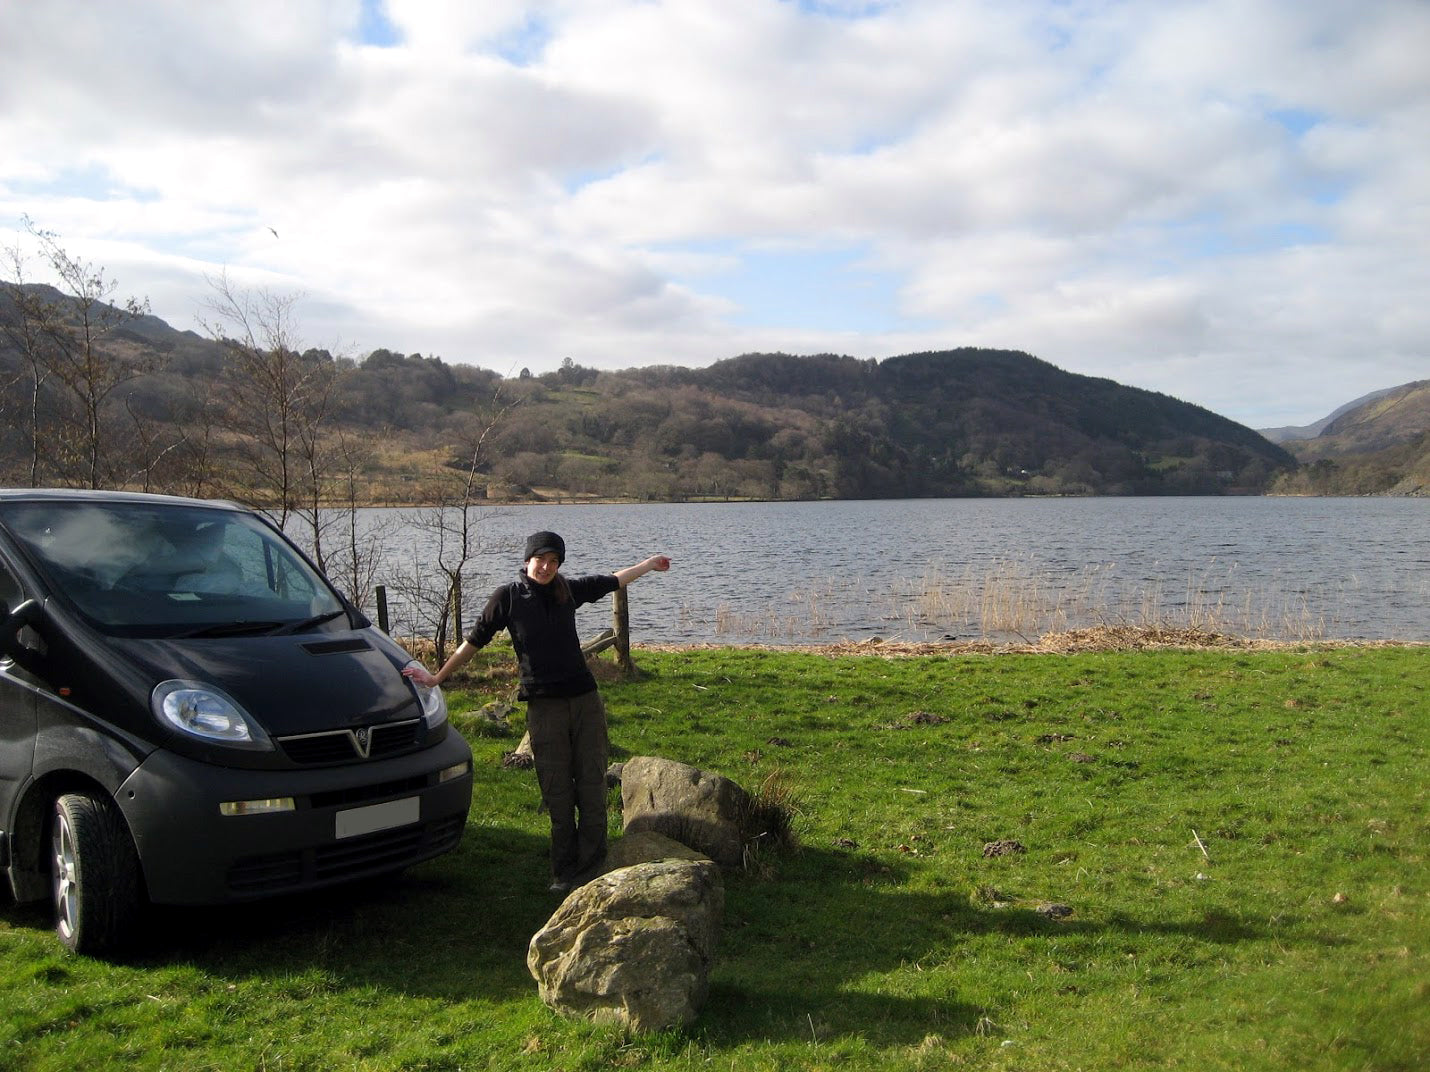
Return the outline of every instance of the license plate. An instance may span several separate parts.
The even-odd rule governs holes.
[[[417,796],[339,812],[336,816],[336,837],[340,839],[362,835],[418,822],[420,817],[420,802]]]

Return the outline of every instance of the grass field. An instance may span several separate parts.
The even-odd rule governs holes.
[[[757,854],[748,873],[727,876],[725,924],[708,1004],[693,1029],[641,1038],[558,1018],[541,1005],[524,963],[526,942],[556,906],[546,891],[546,826],[531,773],[500,767],[516,740],[482,736],[475,716],[458,715],[477,752],[476,800],[461,849],[384,884],[236,909],[163,912],[143,956],[117,965],[62,954],[43,912],[10,906],[0,911],[0,1068],[7,1069],[801,1069],[1422,1069],[1430,1065],[1430,703],[1426,647],[921,656],[901,658],[727,649],[636,652],[641,677],[603,683],[617,755],[658,754],[710,769],[792,801],[800,849]],[[464,711],[510,692],[503,674],[479,675],[451,698]]]

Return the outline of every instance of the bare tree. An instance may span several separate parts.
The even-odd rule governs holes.
[[[293,311],[300,297],[263,290],[249,293],[233,288],[226,275],[208,279],[213,293],[206,307],[216,319],[204,326],[225,347],[224,402],[233,449],[240,468],[229,494],[264,511],[282,528],[296,515],[306,522],[315,556],[322,565],[322,518],[320,508],[325,477],[324,424],[336,374],[332,360],[299,352]]]
[[[26,287],[26,258],[17,243],[5,250],[12,280],[3,284],[7,305],[0,315],[0,329],[25,367],[8,370],[4,385],[4,411],[0,414],[11,428],[24,428],[28,451],[28,484],[33,487],[39,484],[42,450],[41,403],[49,371],[43,356],[43,333],[40,326],[51,313],[48,309],[35,307],[42,302],[38,295]],[[19,404],[19,393],[22,388],[25,392],[24,405]]]
[[[169,485],[184,494],[200,498],[221,492],[222,481],[218,470],[220,449],[218,425],[221,419],[221,406],[218,396],[219,385],[206,379],[192,397],[193,408],[185,421],[189,430],[177,448],[173,474]]]
[[[458,446],[463,467],[454,470],[449,492],[437,505],[409,516],[405,522],[421,535],[407,562],[393,569],[391,586],[398,594],[414,626],[432,640],[438,661],[445,659],[448,649],[461,641],[465,606],[464,575],[473,560],[482,550],[480,505],[485,499],[485,473],[489,466],[488,449],[494,433],[520,400],[504,401],[499,383],[490,404],[483,412],[472,414],[463,431]]]
[[[163,490],[168,486],[162,477],[166,461],[184,447],[188,439],[187,433],[173,429],[169,424],[146,417],[135,409],[130,400],[126,398],[125,405],[132,427],[131,447],[132,467],[127,477],[120,482],[125,486],[135,487],[144,492]]]
[[[388,521],[364,522],[360,510],[367,498],[362,494],[361,474],[366,463],[371,459],[372,451],[349,432],[339,431],[335,436],[334,451],[337,471],[335,494],[342,507],[338,547],[329,553],[326,568],[331,578],[343,589],[354,604],[365,611],[370,604],[378,575],[388,551],[387,543],[393,525]]]
[[[117,305],[110,300],[118,286],[101,269],[66,252],[55,233],[40,229],[27,217],[22,221],[60,284],[58,301],[40,289],[17,282],[7,287],[14,311],[7,319],[6,334],[30,368],[31,483],[38,483],[47,458],[61,479],[95,488],[122,481],[128,437],[110,434],[117,415],[112,403],[119,388],[160,366],[158,355],[144,345],[114,337],[117,328],[149,312],[147,301],[130,298]],[[16,278],[23,280],[23,257],[17,249],[9,252]],[[46,413],[47,400],[55,406],[54,414]]]

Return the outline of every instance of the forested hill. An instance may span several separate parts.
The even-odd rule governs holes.
[[[358,359],[336,358],[322,350],[285,351],[281,331],[237,340],[176,331],[153,316],[119,317],[106,324],[101,433],[83,450],[77,404],[94,397],[58,354],[25,346],[16,308],[0,299],[3,433],[1,457],[5,482],[118,483],[185,492],[241,492],[281,467],[271,418],[280,412],[290,441],[307,453],[297,470],[343,474],[348,490],[376,501],[424,501],[442,495],[440,474],[475,470],[482,493],[492,498],[600,497],[664,500],[711,498],[842,498],[1050,494],[1207,494],[1260,492],[1295,459],[1257,433],[1201,408],[1155,393],[1069,372],[1019,351],[965,349],[865,360],[833,355],[746,354],[697,369],[666,366],[606,372],[565,362],[556,372],[507,379],[479,367],[382,349]],[[58,296],[50,292],[43,313],[54,319]],[[36,297],[38,290],[10,288],[11,296]]]
[[[860,494],[925,495],[1053,493],[1078,494],[1208,493],[1259,490],[1272,472],[1295,464],[1289,455],[1249,429],[1193,405],[1108,380],[1072,374],[1022,352],[968,348],[951,351],[913,354],[877,362],[832,356],[745,355],[690,373],[690,382],[739,405],[775,404],[820,418],[846,487],[858,487]]]
[[[1295,465],[1290,455],[1243,426],[1171,397],[1070,373],[1021,352],[963,348],[873,361],[832,355],[749,354],[699,369],[658,368],[599,374],[570,366],[542,378],[499,441],[509,448],[497,473],[517,483],[569,486],[583,482],[575,470],[585,463],[645,497],[673,484],[685,496],[833,497],[837,498],[1047,494],[1204,494],[1260,492],[1275,472]],[[557,471],[533,472],[521,466],[526,462],[554,461]]]

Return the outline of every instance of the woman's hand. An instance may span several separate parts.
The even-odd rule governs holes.
[[[420,664],[414,662],[403,668],[401,672],[404,676],[410,679],[420,686],[431,688],[440,685],[437,677]]]
[[[656,555],[647,560],[649,565],[652,570],[663,572],[668,571],[671,565],[671,561],[669,557],[664,555]]]

